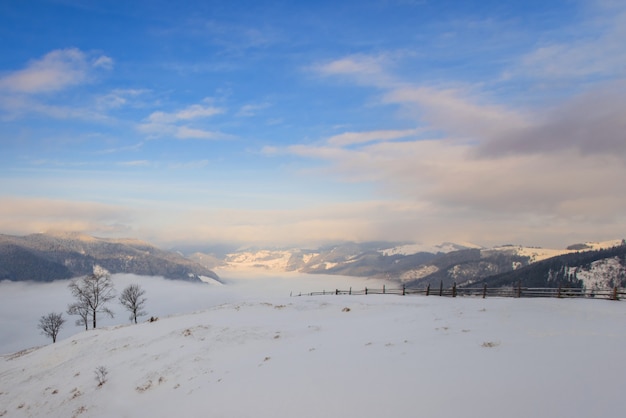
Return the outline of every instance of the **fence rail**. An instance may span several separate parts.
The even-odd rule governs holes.
[[[546,288],[514,286],[496,288],[482,287],[459,287],[455,284],[451,287],[445,289],[441,283],[438,288],[433,288],[429,285],[425,288],[410,288],[403,286],[399,288],[388,288],[384,286],[380,288],[365,288],[361,290],[343,290],[337,289],[328,291],[301,293],[291,296],[352,295],[372,295],[377,294],[400,295],[417,295],[451,297],[463,296],[480,297],[512,297],[516,298],[529,297],[576,298],[589,298],[619,300],[626,297],[626,289],[615,287],[611,289],[589,289],[560,287],[556,288]]]

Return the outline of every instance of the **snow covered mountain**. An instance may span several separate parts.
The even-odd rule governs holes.
[[[233,301],[196,312],[133,325],[123,325],[82,332],[43,347],[0,356],[0,417],[225,417],[312,417],[345,418],[413,417],[552,418],[623,417],[620,401],[626,377],[614,368],[622,363],[626,334],[615,331],[624,320],[621,302],[582,300],[440,298],[436,297],[372,295],[368,296],[278,297]],[[575,367],[586,359],[602,359],[584,367]]]
[[[241,271],[258,270],[280,272],[296,271],[309,273],[332,274],[341,274],[359,276],[373,276],[386,273],[391,269],[397,268],[397,263],[408,264],[397,260],[410,259],[409,264],[420,263],[432,258],[437,255],[472,248],[481,248],[473,244],[465,244],[445,243],[437,245],[432,245],[380,242],[368,242],[364,243],[347,243],[327,246],[314,249],[301,249],[297,248],[281,249],[242,249],[228,254],[219,261],[212,255],[200,253],[191,254],[190,258],[201,263],[210,268],[219,268],[227,270]]]
[[[390,279],[416,286],[425,286],[443,282],[446,287],[456,283],[476,282],[488,277],[513,271],[547,259],[567,254],[610,248],[621,245],[623,240],[592,242],[581,244],[576,244],[564,249],[553,249],[508,245],[486,248],[467,243],[446,243],[435,245],[375,242],[369,243],[349,243],[313,249],[245,249],[230,253],[217,264],[209,266],[231,271],[269,271],[278,272],[295,271],[314,274],[329,274]],[[205,255],[196,253],[192,258],[201,263]]]

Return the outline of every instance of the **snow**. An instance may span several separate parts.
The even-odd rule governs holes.
[[[419,279],[435,273],[440,269],[434,265],[430,265],[426,264],[421,266],[418,268],[407,271],[401,274],[400,278],[401,282],[406,282]]]
[[[578,250],[558,249],[554,249],[535,247],[513,246],[502,246],[486,250],[486,252],[493,251],[513,252],[521,256],[529,257],[531,263],[541,261],[549,258],[580,251]],[[586,250],[597,250],[606,249],[621,245],[622,240],[608,240],[610,241],[596,242],[585,242]]]
[[[236,271],[248,271],[252,269],[264,269],[278,272],[288,270],[289,262],[292,256],[292,251],[284,250],[261,250],[254,252],[243,252],[231,254],[227,256],[225,268]]]
[[[478,249],[483,247],[470,243],[465,242],[455,243],[446,242],[434,245],[422,244],[407,244],[379,251],[385,256],[400,255],[410,255],[422,252],[427,252],[435,254],[440,253],[447,253],[464,249]]]
[[[568,267],[565,274],[570,275],[575,275],[576,278],[583,281],[583,285],[585,289],[609,289],[618,284],[624,279],[624,269],[618,256],[613,258],[602,259],[591,263],[588,268],[583,266],[573,267]]]
[[[289,292],[329,289],[355,283],[344,277],[315,277],[314,281],[299,275],[275,277],[268,276],[247,280],[243,276],[226,278],[224,287],[156,280],[151,288],[147,279],[141,279],[153,311],[163,297],[169,298],[172,313],[187,301],[188,310],[136,325],[115,323],[99,330],[80,331],[46,346],[0,357],[0,417],[133,417],[137,416],[236,417],[459,417],[622,417],[621,400],[626,378],[622,365],[626,339],[624,324],[626,310],[623,302],[592,300],[477,298],[449,298],[393,295],[289,297]],[[94,372],[101,365],[108,370],[107,382],[98,387]],[[31,285],[18,288],[24,293],[54,290],[51,285]],[[0,282],[1,295],[16,291]],[[138,277],[114,277],[120,284]]]

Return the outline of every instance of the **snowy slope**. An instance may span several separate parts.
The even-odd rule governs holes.
[[[407,255],[416,254],[420,252],[427,252],[435,254],[440,253],[446,253],[466,249],[480,249],[480,246],[470,243],[455,243],[445,242],[443,243],[434,245],[420,244],[409,244],[398,246],[380,251],[380,253],[387,256],[394,255]]]
[[[521,256],[529,257],[531,263],[544,260],[549,258],[582,250],[588,251],[606,249],[621,245],[622,240],[609,240],[611,241],[595,242],[587,242],[583,244],[579,244],[570,249],[555,249],[536,247],[514,246],[501,246],[483,250],[486,253],[495,251],[506,252],[512,252]]]
[[[0,417],[173,417],[386,417],[569,417],[623,417],[620,401],[626,377],[621,368],[626,340],[623,324],[626,313],[623,302],[588,300],[479,299],[373,295],[367,296],[283,297],[245,298],[193,313],[163,318],[153,323],[116,326],[77,334],[45,347],[0,358]],[[100,365],[108,370],[108,381],[98,387],[93,371]]]
[[[583,287],[587,289],[609,289],[621,283],[626,279],[626,273],[618,257],[599,260],[594,262],[588,267],[582,266],[568,268],[566,274],[573,275],[578,279],[583,281]]]
[[[225,266],[221,267],[236,271],[246,271],[259,269],[277,272],[285,272],[289,270],[289,261],[293,254],[299,253],[299,250],[260,250],[256,251],[243,251],[230,254],[226,257]]]

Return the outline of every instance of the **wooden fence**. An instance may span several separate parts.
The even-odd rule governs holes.
[[[560,287],[556,288],[539,288],[516,286],[490,288],[485,285],[481,287],[458,287],[455,283],[452,287],[444,288],[442,282],[439,287],[434,288],[429,285],[425,288],[408,288],[404,285],[400,288],[370,288],[366,287],[362,290],[341,290],[337,289],[328,291],[301,293],[292,296],[348,295],[370,295],[377,294],[400,295],[417,295],[451,297],[464,296],[483,297],[512,297],[516,298],[527,297],[579,298],[591,298],[617,300],[626,297],[626,290],[616,287],[612,289],[589,289]]]

